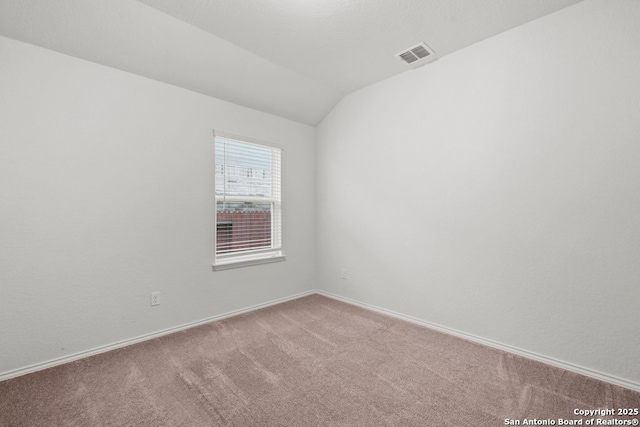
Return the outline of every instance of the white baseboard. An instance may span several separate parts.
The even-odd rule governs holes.
[[[514,347],[460,331],[429,322],[369,304],[357,301],[321,290],[317,290],[316,293],[331,298],[350,304],[391,316],[406,321],[430,328],[451,335],[517,355],[531,359],[569,371],[616,385],[636,391],[640,392],[640,383],[628,380],[577,365],[547,356]]]
[[[320,290],[316,289],[218,315],[129,339],[83,351],[69,355],[5,372],[0,373],[0,381],[20,376],[113,350],[198,326],[260,309],[314,294],[318,294],[357,306],[436,330],[444,333],[531,359],[586,376],[640,392],[640,383],[628,380],[546,356],[483,338],[386,309]]]
[[[5,372],[0,373],[0,381],[20,376],[60,365],[84,358],[156,338],[208,323],[257,310],[263,308],[317,293],[317,290],[312,290],[252,306],[199,320],[159,331],[120,341],[110,344],[79,352],[69,355]]]

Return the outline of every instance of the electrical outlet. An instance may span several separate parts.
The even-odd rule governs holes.
[[[151,306],[155,306],[160,304],[160,292],[155,292],[151,293]]]
[[[347,270],[346,268],[342,268],[340,271],[340,275],[341,279],[347,279]]]

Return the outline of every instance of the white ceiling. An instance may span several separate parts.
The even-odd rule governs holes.
[[[345,94],[410,69],[394,55],[423,41],[435,51],[435,59],[522,24],[576,3],[580,0],[181,0],[0,0],[0,34],[67,54],[148,77],[232,102],[316,126]]]

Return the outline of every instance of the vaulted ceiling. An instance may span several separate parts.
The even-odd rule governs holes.
[[[581,1],[576,0],[61,0],[0,0],[0,34],[70,55],[130,72],[311,125],[317,125],[345,94],[412,68],[395,57],[403,50],[424,41],[436,53],[425,62],[432,61],[487,38]]]

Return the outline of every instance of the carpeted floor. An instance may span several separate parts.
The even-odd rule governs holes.
[[[640,393],[621,388],[317,295],[313,295],[24,376],[0,382],[0,426],[410,426],[504,426],[506,418],[519,421],[537,419],[610,419],[631,420],[639,417],[574,415],[574,409],[640,408]]]

